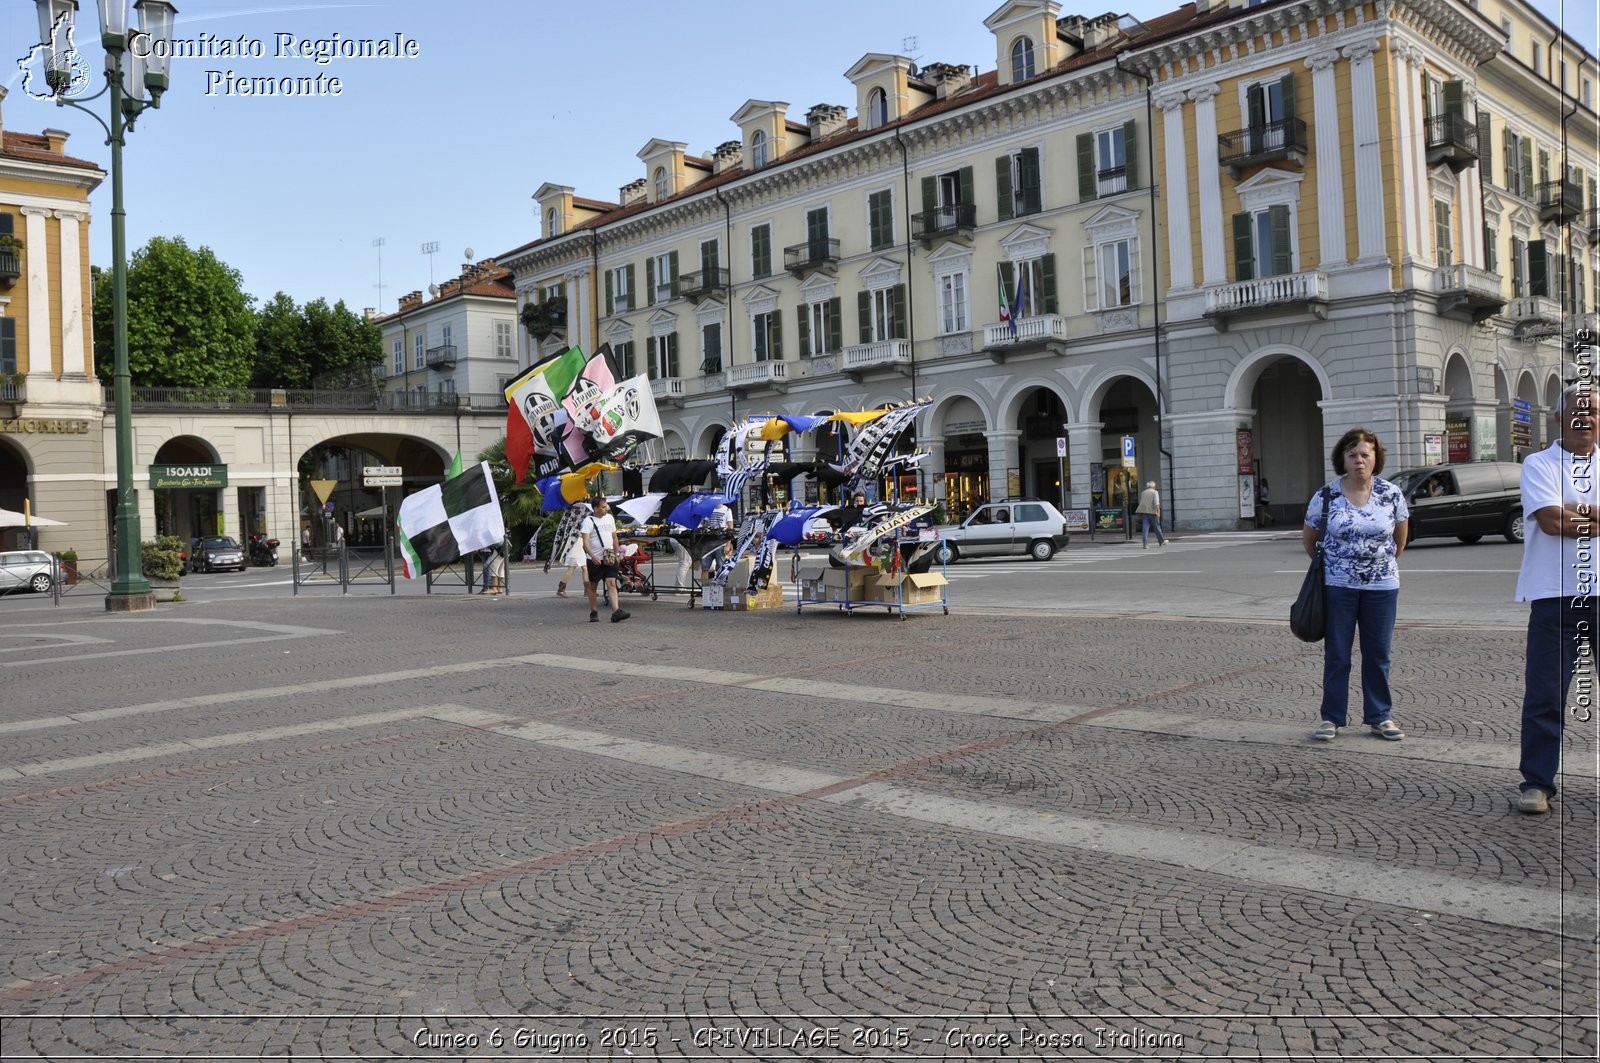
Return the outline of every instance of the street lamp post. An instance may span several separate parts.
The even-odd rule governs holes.
[[[166,0],[136,0],[133,6],[140,16],[140,29],[129,31],[127,0],[99,0],[101,39],[105,54],[106,88],[84,102],[88,103],[107,95],[110,101],[109,125],[91,109],[70,98],[77,61],[71,43],[78,0],[35,0],[46,62],[46,79],[58,105],[72,106],[92,116],[104,129],[111,149],[113,273],[115,447],[117,470],[116,541],[117,567],[105,608],[118,612],[154,609],[154,595],[143,573],[139,515],[134,499],[132,463],[131,388],[128,363],[127,266],[122,156],[125,137],[146,105],[155,109],[168,86],[169,50],[176,7]]]

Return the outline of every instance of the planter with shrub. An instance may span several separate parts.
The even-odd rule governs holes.
[[[183,544],[176,536],[160,535],[156,539],[145,541],[142,546],[143,574],[150,583],[158,601],[182,601],[179,583],[184,567]]]

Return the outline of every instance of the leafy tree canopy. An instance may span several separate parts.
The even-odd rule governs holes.
[[[319,379],[335,371],[377,366],[382,359],[382,337],[379,325],[350,310],[342,300],[330,307],[324,298],[316,298],[298,309],[290,297],[280,291],[258,312],[256,337],[257,357],[255,385],[259,387],[308,388],[317,385]],[[361,373],[350,373],[345,376],[350,382],[362,377]]]

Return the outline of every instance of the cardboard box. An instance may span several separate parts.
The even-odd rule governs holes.
[[[723,586],[708,583],[701,587],[701,604],[703,609],[723,609],[727,607],[727,589]]]
[[[750,610],[781,608],[784,604],[783,585],[775,581],[766,587],[754,594],[743,596],[745,603],[744,607]]]
[[[828,591],[827,598],[831,601],[844,601],[848,590],[848,600],[867,600],[867,590],[869,571],[865,566],[852,566],[848,568],[830,568],[825,571],[823,577],[824,586]]]
[[[874,590],[881,601],[898,603],[905,606],[934,604],[942,601],[947,579],[941,574],[931,572],[910,575],[896,574],[879,576],[874,582]]]
[[[824,584],[824,575],[827,569],[821,566],[807,566],[799,569],[799,591],[801,598],[809,600],[817,600],[826,598],[826,588]]]

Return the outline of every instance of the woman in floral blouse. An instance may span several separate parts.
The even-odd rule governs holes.
[[[1347,722],[1351,651],[1356,628],[1361,631],[1363,723],[1378,737],[1397,742],[1405,734],[1391,719],[1392,702],[1389,685],[1390,653],[1399,589],[1398,558],[1406,546],[1409,512],[1402,491],[1377,475],[1384,467],[1385,449],[1375,434],[1363,428],[1353,428],[1341,437],[1331,452],[1332,468],[1341,475],[1327,484],[1326,535],[1324,530],[1324,490],[1319,490],[1308,506],[1302,540],[1308,556],[1313,556],[1321,534],[1325,560],[1327,615],[1321,723],[1312,737],[1329,742]]]

